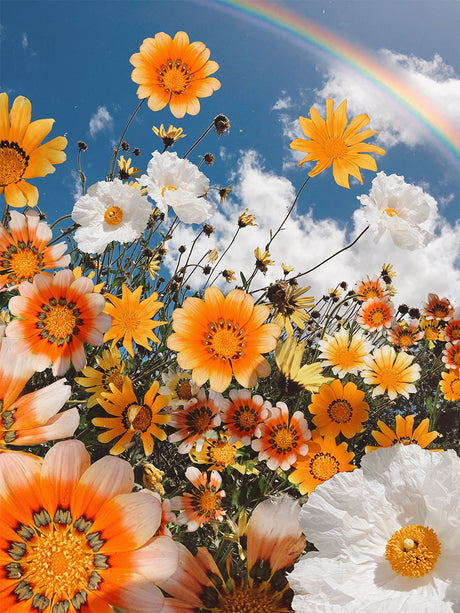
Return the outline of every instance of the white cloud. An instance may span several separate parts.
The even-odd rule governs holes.
[[[104,130],[112,128],[113,123],[113,119],[105,106],[100,106],[95,114],[91,118],[89,123],[90,135],[94,138],[97,133]]]
[[[398,291],[395,301],[420,307],[430,291],[449,298],[458,305],[455,293],[460,284],[460,270],[458,266],[460,255],[460,223],[452,226],[436,212],[430,226],[435,230],[436,237],[425,249],[411,252],[397,248],[388,235],[375,245],[371,232],[367,231],[356,244],[310,274],[300,279],[301,285],[312,285],[312,295],[319,297],[344,279],[351,285],[365,274],[377,274],[384,263],[392,263],[398,275],[394,284]],[[292,204],[295,194],[294,186],[285,178],[265,171],[256,153],[251,151],[243,155],[234,183],[232,195],[225,201],[211,221],[217,232],[209,237],[200,237],[189,262],[196,262],[215,246],[221,254],[235,235],[238,217],[246,207],[256,216],[257,227],[248,226],[240,231],[237,238],[219,266],[219,271],[225,268],[235,270],[238,281],[240,269],[248,277],[254,269],[254,249],[258,246],[263,250],[269,239],[271,229],[276,230]],[[270,267],[265,278],[259,271],[251,288],[262,287],[282,277],[281,263],[295,267],[295,274],[308,270],[351,242],[366,226],[357,200],[357,208],[347,228],[330,218],[317,219],[311,210],[301,215],[294,211],[270,247],[270,252],[277,265]],[[196,234],[190,226],[180,226],[167,246],[169,250],[165,262],[171,272],[175,269],[178,246],[184,245],[190,246]],[[188,282],[195,288],[202,287],[205,278],[200,270]],[[221,287],[231,288],[220,276],[218,283]]]
[[[23,49],[27,49],[29,45],[27,33],[23,33],[21,42]]]
[[[347,97],[350,115],[366,112],[371,119],[370,127],[381,132],[375,140],[383,146],[390,147],[398,143],[404,143],[410,146],[418,144],[426,138],[426,132],[420,129],[420,123],[409,113],[403,111],[401,105],[396,103],[387,95],[375,95],[375,90],[366,79],[361,78],[356,72],[331,68],[327,79],[319,93],[317,102],[323,103],[329,97],[339,101]],[[442,109],[442,114],[456,125],[460,126],[460,78],[456,76],[453,68],[445,64],[442,58],[436,54],[431,61],[395,53],[385,49],[379,52],[379,61],[416,92],[421,102],[426,101],[438,109]]]
[[[287,95],[285,91],[282,91],[280,97],[271,108],[271,110],[284,110],[289,108],[293,106],[293,104],[290,96]]]
[[[75,201],[79,199],[83,194],[83,191],[80,176],[78,171],[72,169],[71,174],[73,180],[72,193],[73,198]]]

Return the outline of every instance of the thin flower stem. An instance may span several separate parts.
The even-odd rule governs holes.
[[[108,180],[112,180],[114,173],[117,157],[119,152],[126,133],[132,121],[139,110],[147,98],[144,97],[138,105],[131,116],[123,132],[116,149],[113,154],[111,164],[111,168],[108,175]]]
[[[283,228],[284,224],[287,220],[291,214],[293,209],[297,202],[300,195],[304,188],[307,184],[311,177],[309,175],[298,191],[292,204],[287,213],[285,217],[276,231],[271,237],[269,241],[265,247],[265,250],[268,251],[270,245],[273,241],[277,235]]]
[[[184,160],[189,154],[204,138],[207,135],[214,125],[214,119],[211,124],[195,142],[189,149],[182,157]]]
[[[62,221],[66,219],[70,219],[71,217],[71,215],[69,214],[64,216],[63,216],[56,220],[50,227],[50,229],[54,229],[54,227]]]
[[[237,236],[241,229],[241,226],[238,226],[237,230],[232,239],[226,248],[217,261],[214,267],[213,268],[213,272],[215,271],[218,265],[235,241]],[[218,275],[214,275],[216,276],[209,282],[210,286],[217,279]],[[207,281],[204,285],[203,289],[204,289],[208,286],[208,282]]]

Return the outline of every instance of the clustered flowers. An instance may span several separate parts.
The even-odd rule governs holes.
[[[53,119],[31,120],[31,101],[19,95],[10,108],[7,94],[0,94],[0,191],[6,203],[0,231],[0,288],[3,300],[0,324],[0,607],[1,611],[108,611],[190,613],[341,611],[456,611],[460,605],[459,515],[460,505],[457,420],[460,404],[460,306],[432,292],[417,308],[396,303],[392,264],[384,264],[378,275],[368,271],[350,287],[341,281],[321,298],[311,295],[311,286],[300,286],[292,266],[282,263],[283,278],[254,292],[250,285],[276,264],[268,248],[281,228],[271,234],[269,243],[247,250],[254,272],[248,277],[223,267],[224,251],[212,246],[199,258],[194,250],[199,236],[207,242],[217,229],[208,222],[233,196],[232,187],[215,186],[199,167],[216,164],[216,156],[203,150],[197,166],[187,157],[212,128],[219,138],[230,130],[230,120],[221,114],[183,156],[169,150],[184,140],[183,127],[152,127],[164,151],[154,151],[144,169],[133,166],[128,151],[138,157],[141,151],[122,140],[113,152],[108,177],[85,188],[80,155],[88,146],[78,142],[78,162],[83,191],[69,216],[75,225],[58,233],[47,223],[35,210],[39,192],[27,180],[45,176],[66,159],[64,136],[40,144],[51,130]],[[162,31],[145,40],[130,60],[138,97],[153,111],[168,110],[178,119],[200,112],[200,100],[220,89],[209,48],[180,31],[173,38]],[[337,185],[350,189],[350,176],[363,184],[361,170],[378,171],[373,154],[384,155],[384,149],[366,141],[376,134],[366,113],[347,121],[346,99],[337,106],[328,98],[325,120],[313,106],[309,117],[298,118],[305,138],[294,138],[290,148],[307,154],[298,165],[315,162],[310,178],[330,168]],[[378,241],[387,230],[398,249],[421,249],[433,238],[429,228],[436,202],[419,187],[405,183],[403,177],[378,172],[368,195],[360,195],[361,214]],[[256,223],[247,208],[235,221],[235,235]],[[179,226],[188,238],[173,254],[168,241]],[[194,289],[191,278],[203,272],[201,287]]]

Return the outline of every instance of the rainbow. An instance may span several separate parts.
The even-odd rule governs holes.
[[[409,84],[394,71],[378,62],[363,50],[310,20],[279,4],[275,5],[265,0],[209,0],[206,4],[228,11],[238,17],[245,16],[251,18],[256,24],[268,27],[290,39],[296,44],[302,43],[329,62],[334,61],[341,67],[352,70],[366,80],[366,84],[377,88],[380,95],[384,94],[389,102],[399,111],[416,119],[419,127],[434,146],[456,165],[460,164],[460,129],[416,89]]]

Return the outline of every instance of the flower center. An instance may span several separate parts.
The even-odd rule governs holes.
[[[441,304],[436,304],[432,309],[432,315],[437,319],[442,319],[448,315],[449,314],[449,310],[445,305]]]
[[[378,298],[382,297],[381,292],[374,287],[371,287],[367,288],[362,292],[365,299],[366,300],[377,297]]]
[[[346,144],[342,138],[338,138],[334,137],[329,139],[325,142],[324,149],[326,156],[332,159],[339,159],[343,157],[347,153],[348,149]]]
[[[189,400],[193,398],[191,385],[189,378],[184,378],[179,380],[175,387],[175,390],[177,398],[183,400]]]
[[[234,423],[237,429],[246,432],[254,430],[259,421],[258,417],[258,413],[251,407],[245,405],[237,408],[234,415]]]
[[[18,601],[30,600],[30,606],[39,611],[48,610],[67,611],[71,608],[71,602],[78,609],[87,599],[86,591],[97,589],[102,578],[98,571],[109,568],[108,556],[97,553],[104,544],[99,532],[87,534],[92,522],[83,516],[73,523],[69,510],[57,509],[53,520],[44,508],[33,514],[35,525],[19,524],[15,531],[22,540],[18,542],[11,541],[8,553],[14,561],[4,567],[8,579],[20,580],[13,591]]]
[[[120,316],[120,327],[123,331],[124,335],[128,333],[132,333],[137,330],[140,324],[140,320],[138,316],[135,312],[131,312],[127,311],[128,312],[123,312]]]
[[[435,532],[430,528],[417,525],[409,525],[395,532],[388,541],[386,547],[385,556],[394,571],[398,574],[409,578],[421,577],[432,572],[434,567],[441,552],[441,544]]]
[[[32,282],[34,275],[42,269],[43,258],[43,254],[38,252],[36,248],[31,246],[30,241],[27,245],[22,241],[15,245],[10,245],[8,249],[1,256],[1,264],[4,269],[8,271],[9,275],[9,280],[15,282],[19,283],[23,281],[27,281]]]
[[[456,378],[450,383],[451,391],[456,395],[460,395],[460,378]]]
[[[186,422],[189,429],[192,433],[198,434],[202,434],[208,431],[211,427],[212,417],[212,413],[209,407],[203,406],[199,406],[189,411],[186,417]]]
[[[322,481],[326,481],[339,472],[339,463],[335,457],[328,453],[319,452],[312,457],[310,461],[310,474],[316,479]]]
[[[0,143],[0,186],[4,187],[10,184],[20,181],[28,166],[29,157],[21,147],[15,142],[10,142],[3,139]]]
[[[271,430],[269,438],[269,443],[273,449],[276,449],[277,453],[283,453],[290,452],[297,447],[299,437],[296,429],[286,424],[279,424]]]
[[[410,332],[406,331],[402,331],[398,336],[398,342],[401,347],[408,347],[415,343],[414,342],[413,336]]]
[[[193,79],[193,74],[190,70],[187,64],[183,63],[181,59],[177,59],[175,60],[169,59],[157,72],[160,87],[165,88],[167,93],[177,95],[184,94],[186,89],[188,89]]]
[[[425,329],[424,335],[426,339],[430,341],[434,341],[438,339],[439,333],[437,329],[436,325],[428,325]]]
[[[152,411],[148,406],[144,405],[139,405],[133,404],[128,408],[127,415],[129,421],[131,425],[132,429],[138,432],[146,432],[149,428],[152,422]]]
[[[378,372],[378,376],[379,380],[381,386],[388,389],[394,389],[397,385],[399,380],[397,374],[392,366],[388,367],[381,367]]]
[[[226,320],[220,318],[215,322],[210,322],[208,326],[208,330],[205,334],[202,343],[207,347],[207,351],[211,354],[214,359],[219,359],[223,361],[230,360],[236,360],[244,356],[244,350],[246,346],[246,333],[244,328],[240,328],[230,320]]]
[[[228,466],[233,460],[236,452],[236,450],[233,445],[231,445],[225,441],[223,441],[215,444],[210,451],[210,457],[212,461],[224,467]]]
[[[118,368],[114,366],[105,371],[102,376],[102,382],[103,386],[106,391],[111,392],[110,383],[112,383],[117,389],[121,391],[123,386],[124,378],[122,377]]]
[[[123,218],[123,212],[121,208],[117,206],[112,206],[107,208],[104,214],[104,221],[108,224],[112,226],[117,226],[122,222]]]
[[[453,340],[460,340],[460,325],[452,325],[452,323],[449,327],[449,337]]]
[[[377,326],[382,324],[386,321],[387,317],[387,312],[381,308],[377,307],[369,312],[368,316],[369,322],[373,325]]]
[[[255,584],[247,587],[234,588],[231,594],[221,596],[219,603],[219,610],[229,613],[282,613],[291,609],[284,601],[283,603],[284,590],[279,592],[273,590],[269,583],[264,582],[259,585]]]
[[[177,189],[175,186],[171,185],[167,185],[163,187],[161,191],[161,196],[164,197],[166,191],[177,191]]]
[[[353,412],[352,406],[344,399],[338,399],[331,402],[328,408],[328,414],[331,420],[336,423],[346,423],[351,419]]]
[[[42,305],[41,310],[38,314],[38,320],[36,327],[41,330],[41,337],[51,343],[56,342],[59,347],[66,343],[71,343],[72,337],[78,335],[79,327],[84,323],[80,316],[80,311],[76,306],[74,302],[67,302],[65,298],[61,297],[59,301],[54,298],[50,299],[48,305]]]
[[[385,208],[383,212],[390,216],[390,217],[399,216],[399,214],[397,210],[393,208]]]
[[[336,358],[334,361],[337,365],[340,365],[342,369],[347,369],[356,365],[359,360],[359,354],[354,350],[346,349],[338,350]]]

